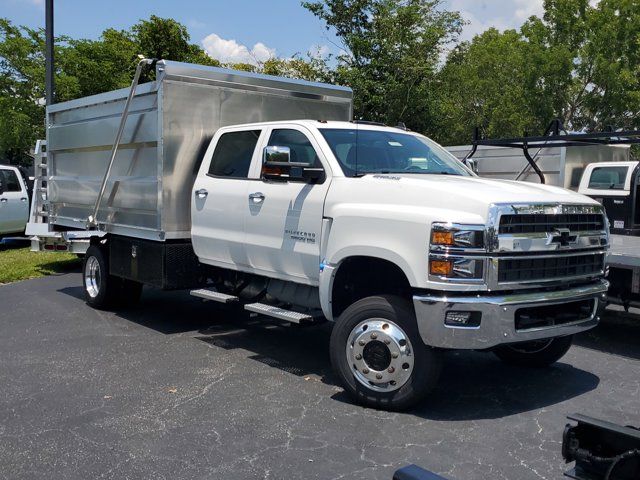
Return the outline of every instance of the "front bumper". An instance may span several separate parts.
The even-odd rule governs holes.
[[[424,343],[432,347],[456,349],[487,349],[498,345],[570,335],[587,330],[597,325],[601,309],[604,308],[608,282],[602,279],[595,282],[562,290],[525,292],[455,296],[448,292],[413,296],[419,332]],[[593,299],[593,307],[590,314],[573,322],[534,328],[516,329],[516,317],[520,309],[555,305]],[[446,313],[451,311],[481,312],[480,326],[475,327],[445,326]]]

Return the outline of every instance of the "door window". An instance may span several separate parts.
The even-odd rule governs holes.
[[[22,190],[20,183],[16,174],[13,170],[0,170],[0,181],[4,186],[5,192],[21,192]]]
[[[289,147],[291,153],[290,162],[299,162],[307,164],[313,168],[322,168],[322,165],[313,146],[305,134],[297,130],[291,129],[275,129],[270,135],[268,146],[278,146]]]
[[[210,175],[218,177],[237,178],[247,178],[253,155],[260,134],[260,130],[251,130],[249,131],[243,131],[224,133],[218,141],[212,158],[208,173]]]

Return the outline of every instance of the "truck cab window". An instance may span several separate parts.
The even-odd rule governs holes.
[[[589,182],[588,188],[592,189],[611,190],[623,190],[624,188],[628,167],[624,166],[623,167],[613,166],[606,166],[604,167],[597,167],[593,169]]]
[[[298,162],[307,163],[310,167],[317,168],[322,168],[322,165],[318,157],[314,148],[305,134],[297,130],[291,129],[277,129],[272,132],[267,146],[281,146],[290,148],[291,156],[291,162]]]
[[[0,170],[0,181],[4,186],[5,192],[21,192],[22,190],[20,183],[17,176],[15,172],[11,170]]]
[[[247,178],[253,154],[260,134],[260,130],[231,132],[223,134],[218,141],[211,162],[208,173],[210,175],[218,177],[243,178]]]

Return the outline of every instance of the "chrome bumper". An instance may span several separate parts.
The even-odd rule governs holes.
[[[604,306],[609,283],[603,279],[590,284],[564,290],[506,294],[481,294],[473,296],[453,296],[448,292],[441,294],[417,295],[413,298],[420,336],[426,345],[440,348],[463,349],[487,349],[498,345],[575,334],[589,329],[597,325],[600,311]],[[520,330],[516,330],[515,323],[517,309],[560,304],[570,301],[590,300],[594,300],[593,312],[589,317],[575,322],[553,326]],[[481,312],[480,326],[473,327],[445,326],[445,315],[450,311]]]

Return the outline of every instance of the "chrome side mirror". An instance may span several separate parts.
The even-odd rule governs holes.
[[[290,147],[282,146],[268,146],[264,148],[263,155],[263,165],[269,167],[311,167],[312,165],[308,163],[292,161],[291,158],[291,151]]]
[[[268,146],[264,148],[263,155],[263,164],[266,166],[290,166],[291,152],[289,147],[279,146]]]

